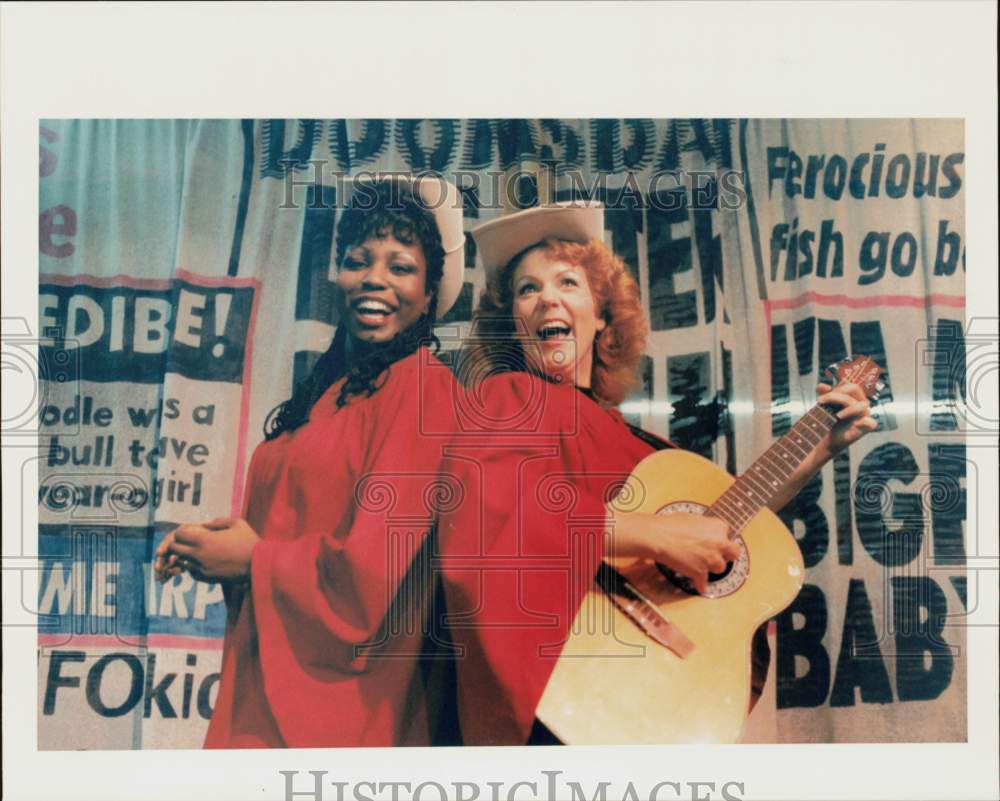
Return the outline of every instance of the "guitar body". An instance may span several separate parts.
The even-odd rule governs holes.
[[[684,592],[649,562],[618,563],[614,567],[695,645],[693,651],[683,658],[646,635],[596,584],[586,596],[535,714],[563,743],[572,744],[732,743],[738,741],[749,708],[751,640],[756,629],[791,603],[802,586],[804,569],[800,550],[793,536],[775,515],[766,508],[758,512],[742,530],[744,575],[736,588],[732,576],[719,582],[721,597],[704,597]],[[613,506],[651,514],[680,502],[679,511],[695,511],[690,504],[708,508],[735,480],[722,469],[700,456],[678,449],[653,453],[637,465]]]

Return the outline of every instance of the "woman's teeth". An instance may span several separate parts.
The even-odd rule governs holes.
[[[383,317],[392,313],[393,309],[387,304],[381,302],[369,300],[354,303],[354,308],[358,315]]]
[[[570,334],[570,330],[568,327],[559,325],[548,325],[540,329],[538,333],[539,338],[543,340],[566,337]]]

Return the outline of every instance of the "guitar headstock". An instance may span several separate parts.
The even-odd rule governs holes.
[[[875,360],[868,356],[857,356],[844,359],[826,368],[826,374],[829,382],[833,387],[845,383],[851,383],[859,386],[871,401],[877,401],[880,393],[885,389],[885,382],[881,380],[882,370]]]

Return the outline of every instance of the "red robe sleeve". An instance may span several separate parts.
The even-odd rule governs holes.
[[[454,439],[444,470],[457,478],[464,491],[460,504],[442,515],[439,529],[446,592],[448,626],[457,654],[458,707],[463,743],[474,745],[526,743],[537,706],[579,606],[592,581],[602,556],[606,502],[637,462],[652,449],[631,435],[619,416],[606,412],[580,391],[554,385],[520,372],[489,378],[469,400],[471,411],[461,422],[464,432]]]
[[[423,744],[429,741],[426,689],[419,669],[428,593],[425,571],[413,569],[426,561],[426,542],[435,519],[436,499],[442,494],[440,468],[446,439],[422,424],[421,417],[454,390],[451,374],[425,350],[392,366],[388,380],[374,395],[335,409],[336,385],[316,405],[309,423],[264,445],[255,456],[246,517],[262,538],[253,553],[249,588],[233,600],[240,605],[227,632],[220,690],[206,745],[220,747],[247,745],[300,747]]]

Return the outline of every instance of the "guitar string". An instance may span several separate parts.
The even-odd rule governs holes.
[[[818,404],[808,412],[781,438],[776,442],[710,507],[709,512],[721,518],[739,530],[762,508],[770,501],[795,470],[811,453],[836,422],[836,417]],[[760,483],[759,473],[762,469],[782,478],[778,486],[771,482]],[[755,486],[756,490],[746,490],[746,486]],[[754,470],[759,472],[755,481]],[[801,447],[803,443],[807,444],[806,448]]]

